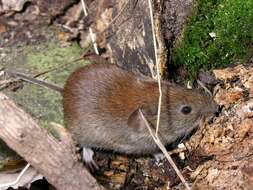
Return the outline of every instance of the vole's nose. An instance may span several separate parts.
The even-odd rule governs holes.
[[[214,116],[217,117],[218,117],[222,109],[222,106],[218,105],[216,105],[214,111]]]
[[[211,124],[216,116],[217,117],[218,117],[222,109],[222,107],[218,105],[215,105],[214,108],[213,115],[212,116],[208,118],[208,124]]]
[[[208,124],[211,124],[216,116],[217,117],[218,117],[221,111],[222,107],[214,103],[212,106],[212,112],[211,113],[209,112],[210,113],[208,117],[207,116],[207,120]]]
[[[210,117],[209,117],[207,121],[207,122],[210,126],[211,123],[213,123],[214,119],[214,116]]]

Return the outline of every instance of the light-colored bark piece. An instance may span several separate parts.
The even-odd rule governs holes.
[[[0,137],[8,146],[14,150],[25,159],[42,174],[43,174],[50,183],[60,190],[99,190],[103,189],[83,166],[78,160],[75,154],[74,148],[74,144],[69,136],[65,134],[62,140],[57,140],[44,129],[39,127],[37,123],[33,120],[31,116],[29,115],[16,105],[13,101],[0,92]],[[62,129],[57,131],[61,133]],[[59,135],[60,138],[63,135]]]

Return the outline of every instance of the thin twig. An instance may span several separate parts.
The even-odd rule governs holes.
[[[154,23],[153,11],[152,4],[151,0],[148,0],[150,13],[151,24],[152,30],[153,43],[154,47],[155,57],[155,61],[157,65],[158,62],[157,47],[156,38],[155,36]]]
[[[153,41],[155,56],[155,61],[157,73],[157,77],[159,90],[159,99],[158,103],[157,120],[156,129],[156,133],[155,134],[157,138],[158,136],[159,127],[160,121],[161,106],[162,98],[162,91],[161,87],[160,70],[160,62],[158,61],[157,48],[156,38],[155,36],[154,23],[152,3],[151,0],[148,0],[149,4],[149,6],[151,22],[152,31]]]
[[[44,75],[48,73],[56,70],[60,68],[61,70],[65,68],[65,66],[67,66],[69,64],[80,61],[84,59],[82,55],[81,57],[76,59],[72,61],[67,62],[61,65],[53,66],[48,69],[33,76],[35,78],[40,77],[38,76]]]
[[[190,186],[188,184],[174,162],[171,157],[168,153],[162,142],[160,140],[158,136],[154,135],[154,134],[150,126],[150,125],[140,109],[139,108],[139,113],[140,113],[143,120],[144,120],[145,124],[149,131],[153,139],[157,145],[163,153],[169,162],[170,164],[173,168],[182,182],[186,188],[187,190],[191,190]]]
[[[89,31],[91,40],[96,54],[99,55],[98,47],[96,42],[95,35],[93,32],[91,27],[89,27]],[[88,14],[85,3],[84,4],[84,0],[81,0],[82,4],[82,6],[84,13],[85,16],[88,16]]]
[[[13,77],[20,79],[20,80],[28,82],[39,85],[40,86],[48,88],[56,91],[62,93],[63,89],[63,88],[55,84],[48,82],[42,81],[44,80],[39,80],[35,78],[25,75],[27,74],[22,73],[9,70],[4,71],[10,76]]]
[[[25,77],[26,78],[31,79],[29,78],[33,78],[35,79],[41,76],[53,71],[58,70],[58,71],[63,69],[68,65],[73,63],[78,62],[85,59],[85,57],[87,54],[87,52],[86,52],[83,54],[78,58],[71,61],[66,62],[66,63],[54,66],[49,67],[48,69],[41,72],[33,75],[32,77],[26,76]],[[5,88],[11,83],[20,81],[20,79],[12,80],[14,79],[8,79],[10,80],[6,80],[0,81],[0,91]],[[0,69],[0,76],[6,73],[11,74],[17,75],[18,74],[24,75],[25,74],[14,72],[16,71],[7,70],[3,68],[4,69]],[[37,84],[41,83],[45,83],[42,81],[41,82],[37,82]],[[43,84],[40,86],[45,87],[45,85]],[[26,80],[29,82],[30,82],[30,80]],[[56,91],[60,91],[62,90],[58,90]],[[48,82],[44,82],[47,83],[48,85]],[[60,88],[57,89],[61,89],[61,86]],[[23,78],[24,80],[24,76]]]
[[[87,55],[91,55],[88,53],[86,53],[90,50],[89,49],[88,47],[83,54],[78,58],[75,59],[71,61],[69,61],[63,64],[50,67],[46,70],[39,73],[33,76],[33,78],[36,78],[40,76],[56,70],[63,70],[67,65],[78,62],[82,60],[84,60]]]
[[[23,169],[18,176],[15,181],[3,184],[0,184],[0,188],[9,187],[11,187],[15,185],[19,182],[21,178],[30,166],[29,162]]]
[[[143,114],[141,110],[139,110],[140,114],[146,125],[154,141],[163,153],[175,171],[186,188],[188,190],[190,190],[191,189],[181,173],[174,162],[171,157],[168,153],[166,149],[160,140],[158,136],[161,109],[162,97],[161,79],[160,74],[160,63],[158,60],[157,48],[157,44],[155,34],[154,24],[153,11],[152,4],[151,0],[148,0],[149,4],[150,13],[152,32],[153,40],[155,56],[155,61],[157,73],[157,77],[159,90],[159,99],[158,103],[157,120],[155,135],[154,135],[152,130],[147,120]]]

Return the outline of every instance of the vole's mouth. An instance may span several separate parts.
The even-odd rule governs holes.
[[[219,112],[217,112],[205,118],[205,120],[206,120],[208,124],[212,124],[213,123],[215,118],[219,116]]]
[[[213,122],[215,117],[218,117],[222,110],[222,107],[217,105],[216,107],[215,105],[215,108],[213,112],[211,112],[207,113],[205,118],[208,124],[214,123]]]
[[[184,133],[177,138],[173,143],[166,145],[166,147],[168,150],[176,148],[177,145],[182,143],[190,139],[191,136],[195,134],[201,124],[202,125],[204,123],[205,119],[204,117],[201,117],[197,119],[192,126],[192,127],[185,131],[185,133]]]
[[[167,145],[166,144],[166,149],[169,150],[171,150],[177,147],[177,145],[183,143],[188,140],[189,140],[191,136],[195,134],[198,128],[197,126],[188,131],[184,134],[183,134],[180,136],[173,142]]]
[[[208,117],[207,122],[208,124],[212,124],[214,120],[214,116],[209,118]]]

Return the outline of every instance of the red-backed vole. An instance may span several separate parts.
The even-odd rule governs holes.
[[[153,140],[140,114],[139,110],[141,110],[153,129],[156,125],[158,100],[159,96],[158,84],[156,80],[146,77],[138,76],[124,70],[113,64],[101,63],[96,63],[78,69],[70,75],[63,89],[56,87],[52,88],[53,85],[48,85],[43,82],[36,80],[30,80],[18,73],[14,74],[21,78],[53,89],[59,91],[63,94],[63,102],[65,122],[68,128],[79,145],[84,146],[84,158],[86,163],[95,165],[92,159],[93,152],[91,148],[106,150],[110,150],[121,153],[132,154],[151,154],[158,153],[159,149]],[[184,137],[197,127],[199,123],[203,118],[213,116],[217,110],[217,106],[209,95],[201,93],[196,90],[190,90],[165,81],[162,84],[162,93],[163,91],[160,122],[159,136],[165,146],[175,142],[179,138]]]
[[[98,63],[86,66],[78,69],[71,74],[65,85],[63,93],[63,102],[65,121],[67,126],[76,140],[84,148],[84,157],[87,162],[93,162],[90,149],[91,148],[106,150],[112,150],[116,152],[131,154],[153,154],[160,151],[152,138],[138,110],[141,109],[147,119],[153,127],[156,126],[158,98],[159,94],[158,85],[156,80],[146,77],[137,76],[124,70],[113,64]],[[209,96],[194,90],[190,90],[164,81],[162,83],[162,90],[163,94],[160,120],[159,137],[165,145],[173,143],[179,138],[185,136],[198,126],[199,122],[205,117],[211,117],[217,110],[217,106]]]

